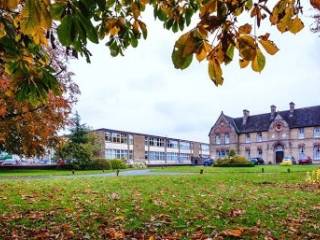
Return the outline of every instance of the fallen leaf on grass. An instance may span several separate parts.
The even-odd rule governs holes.
[[[120,195],[117,193],[113,192],[110,196],[112,200],[120,200]]]
[[[238,228],[234,229],[228,229],[222,232],[222,235],[228,237],[234,237],[238,238],[242,236],[242,235],[245,231],[245,229],[243,228]]]
[[[245,214],[246,211],[241,209],[232,209],[228,214],[229,217],[237,217],[242,215]]]

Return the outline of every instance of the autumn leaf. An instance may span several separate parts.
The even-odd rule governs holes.
[[[252,66],[251,64],[253,70],[257,72],[261,72],[265,66],[265,57],[262,53],[260,49],[257,49],[257,53],[255,57],[252,62]]]
[[[299,17],[295,17],[297,18],[293,19],[289,27],[289,30],[290,32],[295,34],[302,30],[304,28],[304,24]]]
[[[274,42],[270,40],[266,40],[260,39],[259,42],[263,47],[266,51],[268,53],[271,55],[272,55],[276,54],[279,50],[279,49],[275,44]]]
[[[200,47],[200,50],[196,55],[197,60],[200,62],[207,57],[208,54],[212,49],[211,45],[206,41],[203,41]]]
[[[243,68],[247,67],[249,64],[251,62],[244,59],[240,59],[239,62],[240,67]]]
[[[248,60],[252,60],[255,58],[256,54],[256,45],[255,41],[250,35],[246,34],[242,34],[237,40],[238,40],[238,45],[240,56],[244,59]]]
[[[32,36],[37,44],[46,44],[46,40],[45,33],[46,30],[51,27],[52,20],[48,9],[49,5],[48,6],[48,1],[42,0],[41,1],[35,0],[26,0],[23,10],[22,9],[20,20],[21,24],[21,31],[26,34]]]
[[[222,236],[223,235],[227,237],[231,237],[240,238],[242,236],[245,231],[245,229],[243,228],[238,228],[234,229],[228,229],[222,232]]]
[[[252,29],[252,26],[249,24],[247,23],[239,27],[239,33],[242,34],[250,34]]]
[[[208,68],[209,76],[216,86],[222,85],[223,83],[222,71],[219,61],[215,59],[211,59],[210,61],[209,59]]]

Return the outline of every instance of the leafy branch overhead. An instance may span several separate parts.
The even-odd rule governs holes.
[[[89,63],[91,54],[87,47],[88,41],[95,43],[105,40],[112,56],[123,55],[126,48],[131,47],[137,47],[140,39],[146,39],[148,33],[146,24],[142,21],[142,12],[149,6],[153,8],[154,17],[163,22],[164,28],[175,32],[182,31],[191,24],[191,18],[198,13],[198,22],[191,30],[182,34],[176,42],[172,54],[172,60],[175,67],[179,69],[185,69],[190,65],[195,54],[198,61],[207,61],[209,76],[216,85],[221,85],[223,81],[223,74],[221,65],[231,63],[236,52],[240,57],[239,67],[243,68],[251,64],[252,69],[257,72],[261,72],[266,64],[265,53],[273,55],[278,51],[276,44],[270,39],[268,32],[260,36],[256,36],[256,31],[264,22],[268,22],[275,26],[281,32],[297,33],[305,26],[300,18],[302,8],[300,0],[280,0],[274,1],[262,0],[139,0],[2,0],[0,4],[0,57],[1,65],[0,72],[1,76],[10,77],[16,84],[16,97],[21,100],[29,100],[35,104],[46,100],[49,92],[61,96],[63,92],[58,83],[55,70],[50,66],[51,60],[47,50],[49,47],[54,48],[58,44],[62,44],[65,48],[66,53],[75,57],[84,56]],[[254,24],[247,23],[243,24],[238,20],[240,16],[249,16],[254,20]],[[319,9],[319,1],[311,0],[312,7]]]

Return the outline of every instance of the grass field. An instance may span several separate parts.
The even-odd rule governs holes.
[[[75,170],[73,175],[72,170],[50,170],[26,169],[22,169],[8,170],[0,169],[0,180],[7,177],[11,178],[28,177],[35,177],[62,176],[71,176],[75,175],[76,176],[80,175],[101,174],[114,172],[117,170],[103,170],[105,171],[99,170]],[[128,169],[122,169],[119,171],[126,171],[130,169]]]
[[[273,166],[266,166],[265,173],[258,173],[259,168],[206,168],[203,175],[198,174],[199,167],[188,167],[158,168],[153,171],[168,171],[193,172],[197,174],[170,176],[98,177],[31,179],[20,179],[4,178],[0,183],[0,239],[162,239],[231,239],[235,238],[252,239],[320,239],[320,185],[312,185],[305,183],[306,171],[311,170],[310,166],[302,167],[297,166],[291,167],[291,173],[286,172],[287,167]],[[249,172],[256,169],[257,173]]]

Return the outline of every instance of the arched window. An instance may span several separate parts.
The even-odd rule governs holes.
[[[299,158],[302,159],[305,157],[305,146],[303,145],[299,145]]]
[[[258,153],[258,157],[261,157],[262,159],[263,151],[261,147],[258,147],[257,151]]]

